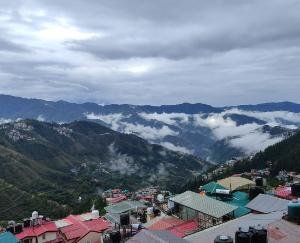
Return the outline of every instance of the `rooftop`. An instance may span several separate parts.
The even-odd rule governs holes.
[[[195,210],[203,213],[207,215],[211,216],[215,218],[219,218],[225,215],[230,213],[239,207],[235,206],[216,200],[205,195],[200,195],[196,193],[189,191],[187,191],[183,193],[169,199],[169,200]]]
[[[267,213],[279,211],[286,211],[288,207],[288,203],[289,201],[284,199],[278,198],[270,195],[264,194],[260,194],[256,197],[246,205],[246,207],[252,210],[262,213]]]
[[[3,232],[5,233],[0,233],[0,243],[19,243],[19,240],[17,239],[16,238],[12,233],[8,232]]]
[[[166,230],[177,236],[182,238],[183,237],[192,233],[198,230],[198,224],[193,220],[185,221],[172,216],[165,216],[160,219],[148,227],[149,230]]]
[[[83,214],[85,215],[70,215],[63,220],[70,224],[67,225],[67,226],[60,228],[60,231],[65,235],[66,239],[70,240],[75,239],[79,239],[81,238],[90,232],[98,232],[100,233],[109,228],[109,223],[105,220],[101,218],[93,219],[91,218],[87,219],[87,214]]]
[[[17,238],[21,240],[27,237],[33,237],[41,235],[47,232],[57,232],[58,230],[55,223],[50,221],[51,222],[43,222],[43,224],[37,226],[31,227],[23,228],[23,231],[20,233],[15,235]]]
[[[176,236],[167,231],[158,231],[146,230],[144,229],[127,241],[129,243],[146,243],[144,242],[151,243],[187,243],[187,241]]]
[[[206,191],[208,193],[212,194],[216,193],[216,189],[228,189],[219,184],[215,182],[210,182],[206,184],[202,186],[201,185],[201,189]]]
[[[218,184],[232,191],[243,189],[252,185],[254,185],[256,184],[252,181],[248,179],[241,177],[236,176],[233,176],[223,179],[217,181]]]
[[[133,210],[137,208],[144,208],[148,207],[146,206],[142,203],[138,201],[134,201],[126,200],[128,201],[123,201],[119,203],[105,207],[105,210],[110,213],[115,214],[119,214],[127,212]]]
[[[197,242],[205,243],[209,243],[213,242],[217,235],[228,235],[234,237],[235,233],[238,229],[240,227],[246,228],[250,226],[254,226],[259,224],[265,227],[267,227],[273,223],[280,221],[283,215],[283,212],[274,212],[267,214],[257,214],[251,213],[244,216],[227,222],[222,224],[196,233],[184,238],[189,242],[199,243]],[[281,241],[275,241],[269,240],[269,243],[277,243]],[[299,233],[300,234],[299,226],[297,226]],[[288,241],[294,243],[298,241],[296,241]]]

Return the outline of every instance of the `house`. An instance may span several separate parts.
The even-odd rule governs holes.
[[[248,208],[255,212],[262,213],[269,213],[279,211],[287,211],[289,201],[284,199],[278,198],[271,195],[263,194],[259,194],[259,195],[249,202],[246,206]]]
[[[109,222],[99,217],[99,212],[96,210],[92,211],[94,212],[78,215],[71,215],[61,220],[54,222],[59,230],[59,234],[62,239],[64,243],[103,243],[103,234],[110,226]]]
[[[181,238],[197,231],[198,231],[198,225],[196,221],[192,220],[185,221],[172,216],[165,216],[157,220],[147,227],[150,230],[166,230],[176,236]]]
[[[243,229],[247,229],[250,227],[257,226],[259,225],[267,230],[268,243],[294,243],[299,242],[300,236],[300,230],[299,225],[290,222],[282,219],[284,212],[279,211],[263,214],[259,214],[251,213],[239,218],[225,223],[196,233],[183,238],[191,243],[209,243],[213,242],[216,237],[220,235],[230,236],[230,237],[234,238],[236,232],[241,226]]]
[[[42,220],[40,223],[33,226],[24,227],[22,231],[22,232],[19,233],[15,235],[17,239],[19,239],[21,243],[31,243],[58,242],[62,242],[58,234],[58,230],[54,222]]]
[[[224,179],[222,179],[217,181],[218,184],[227,189],[231,191],[242,190],[247,189],[251,188],[249,187],[256,184],[252,181],[248,179],[242,177],[236,176],[232,176]]]
[[[205,195],[200,195],[191,191],[187,191],[183,193],[169,199],[170,203],[173,213],[177,215],[180,219],[187,220],[193,219],[197,221],[200,229],[204,229],[221,223],[233,217],[233,211],[239,207],[232,205],[228,204],[212,198]]]
[[[140,210],[144,210],[148,207],[142,203],[138,201],[131,200],[127,200],[116,204],[105,207],[105,209],[107,213],[105,216],[109,221],[117,225],[121,225],[121,215],[123,215],[128,214],[129,216],[134,212],[136,212]],[[132,217],[130,217],[130,221],[132,221],[128,223],[137,223],[137,221]]]
[[[20,241],[10,232],[2,232],[4,233],[0,233],[0,243],[19,243]]]

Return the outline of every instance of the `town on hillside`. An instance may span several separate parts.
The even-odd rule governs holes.
[[[227,166],[233,166],[234,160],[204,175],[206,183],[200,185],[196,191],[189,190],[176,195],[169,191],[162,190],[156,185],[133,192],[118,188],[105,191],[101,195],[106,201],[105,213],[101,214],[93,205],[90,211],[79,215],[72,215],[56,220],[52,220],[45,215],[40,215],[36,210],[21,222],[10,221],[1,227],[0,243],[73,243],[77,242],[92,243],[119,243],[123,242],[136,243],[142,242],[149,243],[155,242],[228,243],[300,243],[300,175],[293,172],[280,171],[276,177],[279,184],[274,186],[269,183],[270,172],[268,168],[246,172],[241,174],[236,174],[217,180],[211,180],[217,175],[223,174]]]

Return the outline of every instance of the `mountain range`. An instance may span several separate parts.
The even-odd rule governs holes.
[[[84,199],[110,188],[119,187],[131,190],[152,185],[159,185],[163,188],[174,191],[189,178],[200,173],[210,165],[207,161],[202,161],[191,155],[184,154],[169,150],[159,145],[149,143],[133,134],[122,134],[96,123],[88,121],[76,121],[66,124],[51,123],[34,120],[20,120],[15,122],[3,123],[0,127],[0,189],[1,193],[0,206],[0,220],[15,218],[16,219],[28,216],[32,210],[39,209],[42,214],[54,217],[58,217],[75,209],[78,197]]]
[[[62,123],[68,123],[77,120],[91,120],[119,132],[136,135],[145,139],[152,144],[158,144],[175,151],[191,154],[213,163],[221,163],[233,157],[242,157],[254,154],[264,149],[270,145],[274,144],[293,134],[300,125],[300,105],[291,102],[269,103],[254,105],[247,105],[216,107],[204,104],[192,104],[186,103],[175,105],[164,105],[160,106],[120,104],[100,105],[93,103],[87,103],[79,104],[62,101],[55,102],[36,99],[28,99],[4,95],[0,95],[0,119],[1,123],[21,119],[36,119],[42,121]]]

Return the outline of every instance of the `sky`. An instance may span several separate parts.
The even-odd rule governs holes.
[[[20,0],[8,1],[0,0],[0,93],[51,100],[65,100],[73,102],[120,103],[143,104],[173,104],[185,102],[196,103],[204,103],[218,106],[267,102],[274,101],[292,101],[300,103],[300,0],[249,0],[187,0],[183,1],[165,0],[76,0]]]

